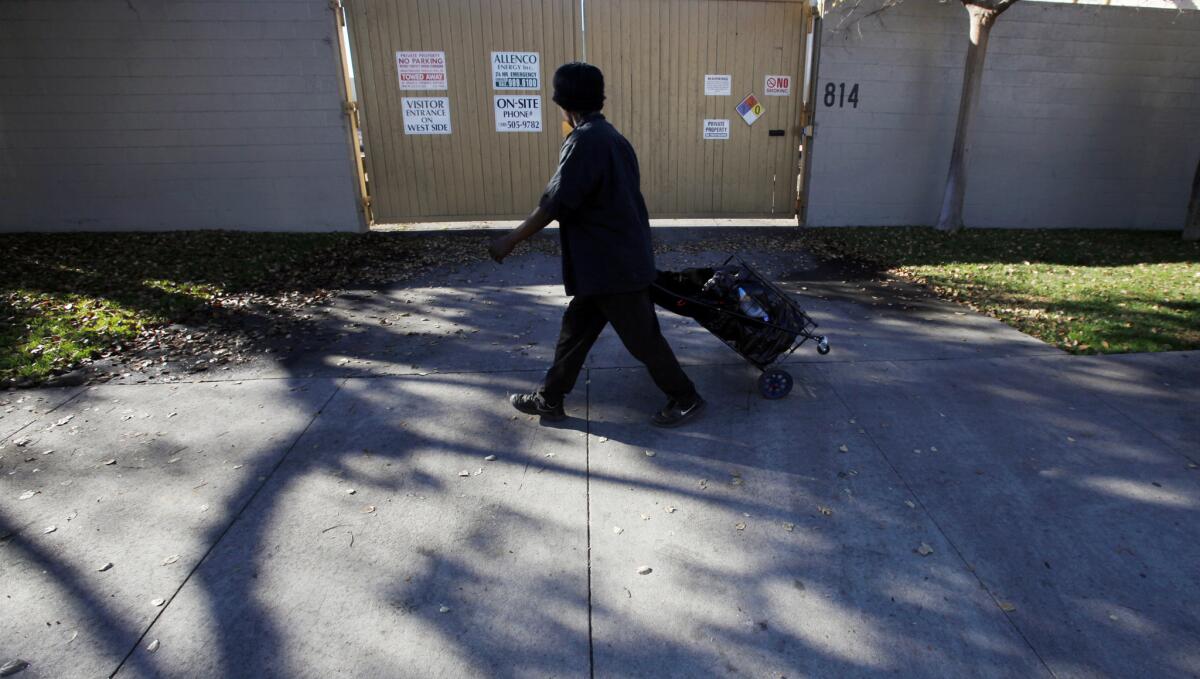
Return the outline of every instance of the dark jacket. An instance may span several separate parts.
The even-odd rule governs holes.
[[[640,188],[640,174],[636,155],[630,143],[598,112],[586,117],[564,141],[557,170],[539,203],[560,225],[564,285],[568,295],[585,296],[629,292],[645,289],[655,280],[655,268],[647,210]]]

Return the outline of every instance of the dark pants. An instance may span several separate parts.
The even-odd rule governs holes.
[[[611,324],[629,352],[646,366],[656,385],[670,397],[684,404],[690,404],[697,395],[694,385],[681,368],[674,354],[661,332],[654,306],[647,290],[636,292],[573,298],[564,315],[554,361],[546,376],[540,391],[549,403],[558,404],[573,388],[589,351],[607,324]]]

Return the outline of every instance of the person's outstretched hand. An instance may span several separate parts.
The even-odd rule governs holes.
[[[492,240],[489,246],[489,254],[496,263],[502,263],[505,258],[511,254],[516,244],[505,234]]]

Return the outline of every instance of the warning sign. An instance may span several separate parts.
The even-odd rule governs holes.
[[[404,131],[406,135],[446,135],[451,134],[451,126],[449,98],[445,97],[403,97],[402,102]]]
[[[781,75],[766,75],[764,83],[764,96],[790,96],[792,80],[791,76]]]
[[[763,113],[763,106],[757,99],[754,94],[749,94],[737,105],[736,109],[748,126],[753,124]]]
[[[542,132],[542,119],[541,96],[502,95],[495,95],[494,100],[496,132]]]
[[[729,139],[730,131],[730,121],[727,119],[705,119],[703,129],[703,140],[725,140]]]
[[[704,78],[705,96],[727,96],[731,95],[732,87],[732,76],[721,74],[706,74]]]
[[[494,88],[499,90],[522,89],[540,89],[540,60],[538,52],[492,52],[491,60],[492,64],[492,75]]]
[[[400,90],[447,90],[446,60],[444,52],[427,52],[397,51],[396,56]]]

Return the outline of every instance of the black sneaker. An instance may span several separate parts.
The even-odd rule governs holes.
[[[685,407],[672,398],[663,409],[652,416],[651,421],[655,426],[671,428],[679,426],[695,418],[703,409],[706,403],[698,394],[690,406]]]
[[[514,394],[510,396],[510,403],[520,412],[531,415],[536,415],[547,421],[561,421],[567,418],[562,404],[550,405],[541,394],[536,392],[531,394]]]

